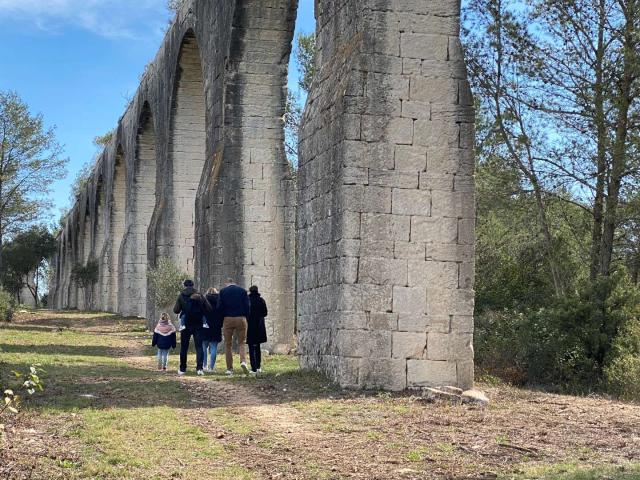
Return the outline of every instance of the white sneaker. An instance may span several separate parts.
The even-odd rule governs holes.
[[[233,371],[231,370],[226,370],[225,374],[228,376],[233,376]]]
[[[206,323],[204,323],[203,326],[203,328],[208,329],[210,328],[208,324]]]
[[[242,362],[240,365],[245,375],[247,375],[249,374],[249,370],[246,364],[246,362]]]
[[[178,370],[178,374],[179,376],[183,376],[187,373],[180,370]]]
[[[202,370],[197,370],[197,374],[198,376],[202,376],[204,375],[204,371]]]
[[[259,369],[258,368],[257,373],[262,373],[262,371],[263,370]]]
[[[248,373],[252,376],[256,376],[258,375],[258,371],[251,371]]]
[[[179,330],[180,331],[181,331],[185,330],[186,326],[185,325],[180,325]]]

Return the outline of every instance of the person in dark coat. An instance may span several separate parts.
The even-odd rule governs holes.
[[[185,280],[183,284],[185,288],[178,297],[173,310],[176,314],[185,316],[185,329],[180,332],[181,343],[180,354],[180,366],[178,374],[183,376],[186,372],[188,351],[191,338],[193,337],[196,350],[197,375],[204,375],[203,366],[203,361],[204,353],[202,348],[203,342],[203,319],[209,309],[208,304],[202,295],[195,290],[193,280]]]
[[[254,374],[261,372],[261,344],[267,342],[267,337],[265,319],[268,315],[268,311],[266,303],[259,293],[257,286],[251,286],[249,290],[250,312],[248,319],[247,340],[249,351],[251,370]]]
[[[167,371],[169,353],[170,349],[175,349],[177,345],[176,338],[176,329],[170,321],[170,316],[166,313],[162,313],[161,317],[154,331],[152,341],[152,345],[157,347],[158,370]]]
[[[214,371],[215,368],[218,345],[222,340],[222,318],[217,310],[217,306],[219,294],[217,289],[213,288],[209,288],[205,297],[210,308],[206,314],[207,323],[209,327],[208,329],[203,329],[203,349],[204,355],[203,366],[205,371]],[[209,355],[209,362],[207,362],[208,358]]]
[[[237,335],[240,360],[240,366],[245,374],[249,373],[246,363],[246,355],[245,348],[247,329],[247,319],[249,315],[250,306],[247,291],[243,288],[237,285],[233,279],[227,279],[225,288],[220,291],[218,300],[217,311],[223,319],[223,329],[225,345],[226,375],[233,375],[233,363],[232,340],[234,332]]]

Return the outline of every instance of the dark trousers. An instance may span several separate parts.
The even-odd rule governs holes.
[[[256,371],[261,368],[261,344],[248,345],[249,350],[250,362],[252,371]]]
[[[193,336],[196,349],[196,364],[197,362],[196,370],[203,370],[203,364],[204,354],[203,347],[202,330],[201,328],[195,329],[188,327],[181,331],[180,344],[180,371],[186,372],[187,364],[187,358],[191,337]]]

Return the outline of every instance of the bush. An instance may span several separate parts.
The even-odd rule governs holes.
[[[0,320],[5,321],[10,323],[13,318],[14,308],[13,299],[10,294],[0,287]]]
[[[615,341],[613,347],[608,364],[605,368],[605,376],[607,389],[612,393],[624,399],[640,401],[640,317],[637,316],[628,322],[620,332]]]
[[[476,358],[480,373],[495,375],[511,383],[553,386],[565,391],[582,393],[607,388],[620,394],[624,394],[622,387],[630,382],[634,374],[639,384],[637,355],[640,351],[640,340],[633,344],[630,338],[640,338],[640,330],[635,337],[629,333],[634,328],[639,329],[640,291],[628,282],[628,277],[623,273],[607,279],[600,279],[582,288],[580,293],[551,302],[549,307],[522,312],[512,311],[488,311],[479,314],[476,323]]]
[[[163,257],[158,259],[156,267],[149,270],[147,274],[149,282],[149,292],[154,303],[157,307],[166,308],[172,306],[183,287],[183,281],[187,278],[187,274],[179,269],[179,267],[169,258]]]

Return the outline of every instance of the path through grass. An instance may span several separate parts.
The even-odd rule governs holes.
[[[606,400],[556,396],[501,387],[488,388],[494,403],[486,410],[442,404],[426,404],[409,395],[341,391],[317,374],[299,372],[294,357],[267,356],[263,378],[226,377],[220,373],[202,378],[176,376],[177,355],[172,355],[171,373],[155,372],[150,341],[141,321],[104,315],[40,312],[19,316],[15,323],[0,326],[0,380],[4,386],[11,382],[11,371],[24,371],[37,362],[45,371],[46,391],[29,400],[21,414],[9,419],[0,452],[0,478],[23,479],[283,479],[494,478],[518,480],[540,478],[574,480],[608,478],[616,480],[640,478],[640,416],[640,407]]]

